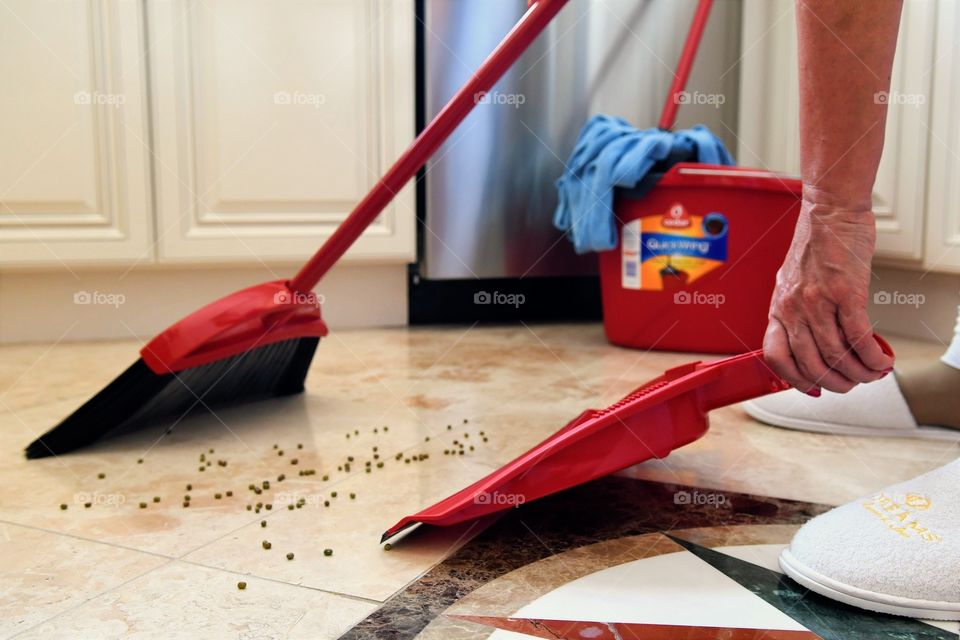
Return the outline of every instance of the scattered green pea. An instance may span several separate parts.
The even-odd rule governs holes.
[[[327,507],[331,506],[330,505],[329,499],[324,501],[324,506]]]
[[[262,488],[265,489],[270,489],[270,482],[265,480],[265,481],[262,482]]]
[[[383,548],[385,552],[386,551],[390,551],[392,549],[392,545],[390,543],[386,543]]]
[[[297,445],[297,449],[303,449],[303,447],[302,443],[298,443]]]
[[[278,450],[277,456],[282,456],[284,455],[283,450]]]
[[[277,476],[277,481],[280,482],[281,482],[286,479],[284,478],[286,477],[285,474],[281,474]]]
[[[272,545],[269,541],[263,540],[262,545],[263,549],[267,550],[271,549]]]
[[[338,494],[337,491],[332,491],[330,495],[331,495],[332,498],[336,498]]]
[[[138,458],[137,463],[138,464],[142,464],[143,462],[143,458]]]
[[[294,510],[295,506],[292,504],[291,504],[287,506],[288,510]]]
[[[153,502],[155,503],[159,503],[161,500],[162,499],[158,496],[154,496],[153,498]]]
[[[240,590],[245,590],[247,586],[247,582],[241,581],[237,583],[237,588]]]
[[[227,497],[232,497],[233,495],[233,494],[232,490],[229,490],[225,492]]]
[[[186,490],[189,491],[193,490],[192,489],[192,484],[187,484],[186,486]]]
[[[286,556],[287,560],[293,560],[294,558],[294,554],[292,553],[287,553]]]
[[[261,527],[264,528],[267,526],[267,522],[264,520],[263,519],[260,523]]]
[[[92,504],[91,502],[88,502],[84,503],[84,505],[85,508],[89,508],[93,505]]]
[[[63,502],[60,506],[61,511],[62,510],[66,510],[68,509],[68,505],[64,503]]]
[[[218,492],[214,494],[215,499],[219,500],[222,498],[222,494]]]
[[[248,504],[246,506],[246,510],[251,511],[252,509],[252,505]]]
[[[99,478],[97,479],[104,479],[105,477],[105,473],[101,473],[103,472],[99,473],[98,473],[97,477]]]
[[[189,501],[184,501],[182,504],[183,509],[184,508],[188,508],[190,506],[190,502]]]
[[[349,495],[350,499],[352,500],[356,498],[356,494],[351,492]]]
[[[384,464],[382,461],[381,461],[376,464],[377,468],[383,468]]]
[[[147,503],[145,502],[140,502],[139,504],[139,508],[143,509],[147,508]]]
[[[269,511],[270,510],[272,510],[272,503],[269,503],[265,505],[265,509]]]
[[[298,463],[298,459],[295,458],[290,460],[290,464],[293,465],[297,465]]]
[[[329,557],[333,555],[333,550],[329,548],[325,548],[323,552],[324,556]]]

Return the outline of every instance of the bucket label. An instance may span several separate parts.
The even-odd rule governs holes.
[[[622,285],[623,289],[648,290],[661,290],[691,283],[725,263],[727,259],[728,220],[721,212],[711,212],[704,216],[691,215],[681,203],[674,203],[664,214],[644,216],[623,225],[622,242]]]
[[[627,289],[633,289],[638,290],[642,288],[641,273],[641,262],[640,257],[641,245],[640,241],[641,235],[640,219],[627,223],[623,226],[622,241],[622,288]]]

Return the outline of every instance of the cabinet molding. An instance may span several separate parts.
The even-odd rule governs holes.
[[[5,123],[4,148],[0,158],[0,264],[7,266],[52,266],[134,262],[152,259],[148,119],[146,111],[146,82],[143,4],[134,0],[75,0],[59,3],[55,12],[47,5],[26,0],[8,0],[6,9],[16,17],[6,17],[0,44],[0,83],[18,90],[6,92],[0,104],[0,117]]]
[[[293,0],[277,5],[246,0],[195,2],[188,0],[157,0],[149,3],[156,160],[154,178],[157,195],[158,250],[160,262],[298,261],[312,254],[413,138],[415,129],[413,0]],[[344,257],[349,261],[405,262],[415,258],[415,212],[413,187],[408,185]]]

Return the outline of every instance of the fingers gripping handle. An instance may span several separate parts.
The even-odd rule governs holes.
[[[790,388],[789,384],[776,375],[764,360],[762,350],[757,350],[748,353],[712,363],[698,365],[706,369],[715,369],[715,379],[700,388],[700,405],[705,412]],[[874,338],[888,356],[895,357],[891,347],[881,336],[874,334]]]

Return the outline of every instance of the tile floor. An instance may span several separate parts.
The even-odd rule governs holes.
[[[477,534],[477,526],[424,531],[388,553],[377,544],[381,532],[401,517],[441,499],[518,455],[588,407],[604,407],[666,368],[693,359],[685,354],[635,352],[607,345],[599,325],[538,325],[514,327],[337,331],[319,345],[303,396],[188,417],[165,436],[157,427],[127,434],[74,454],[27,462],[21,448],[120,373],[137,356],[134,342],[3,346],[0,354],[0,638],[337,637]],[[938,443],[822,436],[774,429],[754,423],[737,406],[714,412],[709,435],[667,458],[629,469],[631,477],[835,505],[884,485],[919,474],[959,455],[957,449]],[[939,346],[893,339],[902,366],[939,354]],[[475,450],[453,458],[442,453],[466,433]],[[248,487],[266,480],[272,487],[255,496]],[[247,511],[259,502],[272,504],[272,510]],[[301,469],[316,469],[316,476],[299,476]]]

